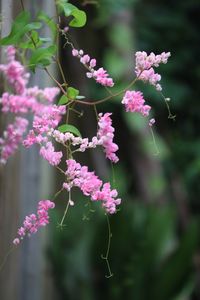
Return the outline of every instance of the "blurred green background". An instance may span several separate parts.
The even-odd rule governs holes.
[[[52,215],[49,244],[47,255],[50,263],[58,299],[83,300],[116,299],[153,300],[177,300],[200,299],[200,251],[199,246],[200,228],[199,224],[200,204],[200,143],[199,134],[200,112],[200,65],[199,61],[200,51],[200,0],[100,0],[98,1],[73,1],[79,5],[83,5],[88,15],[88,26],[79,31],[71,32],[78,46],[97,59],[99,66],[103,65],[115,79],[117,90],[124,87],[134,77],[134,52],[139,50],[158,53],[170,51],[172,55],[168,64],[160,67],[159,72],[162,76],[163,94],[171,98],[170,107],[176,117],[175,121],[169,119],[166,105],[158,93],[150,86],[140,83],[136,87],[144,92],[145,98],[151,104],[156,123],[154,128],[156,141],[161,154],[154,156],[155,151],[147,121],[137,115],[125,112],[121,104],[121,97],[99,107],[97,111],[113,111],[113,123],[116,130],[116,142],[119,146],[120,163],[114,167],[114,184],[123,200],[120,211],[110,218],[112,235],[109,259],[114,276],[108,279],[104,276],[108,273],[105,261],[100,256],[106,252],[108,237],[107,218],[96,204],[90,205],[79,193],[72,195],[77,204],[68,214],[64,230],[58,229],[56,225],[62,217],[63,207]],[[66,58],[67,49],[63,49],[61,54],[66,71],[66,76],[70,78],[72,86],[78,86],[89,98],[100,99],[106,92],[85,78],[85,72],[77,61]],[[79,156],[83,163],[87,162],[105,180],[113,180],[112,167],[100,157],[90,153],[88,157]],[[95,131],[95,116],[93,111],[86,109],[79,123],[83,133],[89,132],[91,136]],[[76,108],[82,111],[82,106]]]

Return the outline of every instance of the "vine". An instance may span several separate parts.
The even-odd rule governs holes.
[[[46,226],[49,222],[48,210],[55,207],[54,200],[65,190],[68,194],[68,199],[62,219],[58,226],[63,229],[65,219],[70,206],[75,205],[71,195],[75,187],[79,188],[85,196],[90,197],[91,201],[99,201],[106,214],[108,230],[108,242],[106,254],[101,256],[105,261],[108,269],[107,279],[113,276],[109,261],[110,244],[112,235],[108,216],[116,213],[121,202],[116,189],[108,182],[104,183],[93,171],[89,171],[88,166],[82,166],[74,159],[77,152],[84,152],[88,149],[102,148],[106,158],[111,161],[113,174],[113,185],[115,185],[114,171],[113,164],[118,163],[119,159],[117,155],[118,147],[114,140],[115,129],[112,125],[112,113],[99,113],[97,109],[101,104],[122,95],[122,102],[127,112],[138,113],[147,119],[157,155],[159,153],[153,131],[154,119],[151,115],[151,106],[147,104],[142,92],[132,89],[137,81],[142,81],[149,84],[158,91],[165,102],[168,110],[169,118],[174,119],[169,107],[169,98],[164,97],[160,83],[161,77],[155,70],[162,63],[167,63],[170,52],[157,55],[140,51],[135,53],[135,71],[136,77],[122,90],[113,93],[112,88],[115,83],[106,70],[102,67],[98,68],[96,59],[92,58],[81,49],[75,48],[68,32],[70,27],[79,28],[85,26],[87,19],[86,13],[70,3],[66,0],[55,0],[56,14],[56,23],[53,17],[47,15],[43,12],[39,12],[35,20],[33,21],[22,0],[20,0],[22,11],[13,22],[10,34],[0,40],[0,46],[6,47],[7,62],[0,65],[0,70],[9,85],[10,89],[2,94],[0,102],[0,109],[3,114],[11,114],[14,122],[7,125],[0,140],[0,163],[5,164],[10,156],[14,154],[20,144],[27,148],[38,144],[40,155],[59,171],[64,177],[62,187],[55,195],[52,200],[41,200],[38,204],[37,213],[26,216],[22,226],[17,230],[17,236],[13,241],[14,245],[19,245],[25,237],[37,232],[40,227]],[[80,95],[80,91],[68,85],[59,57],[59,34],[65,38],[64,48],[70,47],[72,54],[72,59],[78,59],[85,69],[88,80],[92,79],[104,89],[108,95],[101,99],[85,99],[87,96]],[[87,106],[92,106],[97,120],[97,133],[90,141],[87,137],[83,138],[79,129],[69,122],[70,112],[75,112],[79,117],[84,115],[75,109],[76,104]],[[28,87],[30,74],[34,73],[37,68],[42,68],[57,86],[50,88]],[[62,83],[51,74],[48,68],[51,64],[56,64],[61,76]],[[45,26],[49,27],[51,31],[51,38],[40,37],[40,29]],[[67,27],[61,29],[60,20],[60,14],[69,22]],[[64,171],[59,165],[64,158],[67,167]],[[61,151],[55,151],[55,142],[63,147]],[[28,121],[28,114],[32,114],[33,122]],[[94,1],[84,1],[85,5]],[[64,115],[65,123],[61,124]]]

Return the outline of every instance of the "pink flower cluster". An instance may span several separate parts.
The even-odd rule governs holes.
[[[123,98],[122,102],[125,106],[126,111],[142,113],[141,114],[144,116],[148,116],[151,108],[150,106],[145,104],[145,99],[144,101],[143,94],[139,91],[126,91],[126,92]]]
[[[40,100],[45,100],[50,103],[53,103],[55,99],[56,96],[60,93],[60,89],[56,87],[48,87],[43,89],[39,89],[36,85],[35,87],[29,88],[26,90],[26,94],[35,98],[38,98]]]
[[[15,152],[18,147],[18,145],[22,142],[23,138],[23,135],[27,128],[28,122],[26,119],[20,117],[16,117],[16,118],[13,124],[9,124],[7,127],[7,129],[3,132],[3,136],[4,137],[0,138],[0,163],[5,164],[8,158]]]
[[[82,166],[74,160],[72,159],[66,161],[67,167],[66,175],[68,180],[62,186],[69,191],[70,191],[72,187],[78,187],[82,191],[85,196],[90,196],[92,201],[102,201],[102,205],[109,214],[112,214],[116,212],[116,207],[121,203],[121,199],[117,198],[118,194],[116,190],[111,190],[110,183],[103,183],[94,173],[89,171],[87,166]]]
[[[14,124],[9,125],[3,136],[0,140],[0,161],[5,163],[9,156],[15,152],[23,139],[23,136],[29,123],[27,119],[19,117],[22,113],[23,115],[30,113],[33,115],[33,121],[32,128],[23,142],[26,148],[36,143],[40,144],[44,144],[48,142],[48,139],[46,135],[49,130],[58,126],[63,114],[65,114],[66,110],[65,106],[58,106],[53,103],[55,97],[59,94],[60,90],[54,87],[50,88],[40,89],[37,87],[27,88],[28,79],[29,77],[21,63],[15,60],[15,49],[9,46],[7,50],[8,62],[6,65],[0,65],[0,71],[2,71],[8,81],[14,88],[14,94],[3,93],[0,103],[2,107],[1,109],[4,114],[11,113],[16,116],[16,120]],[[50,157],[50,153],[55,155],[49,162],[54,164],[59,162],[60,152],[53,152],[53,146],[48,145],[42,148],[41,155],[47,159]],[[47,154],[48,150],[49,154]]]
[[[73,134],[69,132],[63,133],[58,130],[50,130],[48,134],[54,138],[57,142],[67,146],[66,143],[69,142],[73,147],[77,146],[80,148],[76,148],[75,152],[84,152],[86,149],[95,148],[99,145],[100,145],[103,143],[99,140],[98,140],[96,136],[92,138],[92,139],[91,143],[88,138],[83,138],[74,136]]]
[[[99,126],[99,128],[97,132],[97,137],[101,142],[105,152],[107,158],[113,162],[115,163],[118,162],[119,159],[115,153],[118,149],[118,145],[113,142],[114,134],[115,129],[112,126],[112,120],[110,116],[113,114],[109,113],[105,113],[104,116],[101,112],[99,115],[98,128]]]
[[[18,229],[18,237],[16,237],[13,241],[14,244],[17,245],[21,242],[26,235],[30,236],[32,234],[36,233],[40,227],[46,226],[49,222],[49,218],[48,211],[49,209],[53,209],[55,206],[55,205],[52,201],[48,200],[42,200],[38,203],[37,214],[31,214],[25,217],[25,219],[23,223],[23,226]]]
[[[66,110],[65,106],[50,105],[46,105],[40,104],[35,110],[33,122],[33,129],[39,134],[47,133],[52,127],[53,129],[57,127],[61,119],[62,115],[64,115],[66,111]]]
[[[78,51],[78,50],[74,48],[72,51],[72,55],[79,58],[81,63],[86,66],[86,68],[90,71],[86,73],[86,74],[88,78],[93,78],[97,81],[96,82],[104,86],[113,87],[114,85],[113,79],[110,77],[106,70],[105,71],[102,67],[96,70],[94,69],[96,66],[96,59],[91,59],[89,55],[87,54],[84,55],[84,54],[83,50]]]
[[[26,137],[23,142],[23,145],[27,148],[28,148],[34,144],[38,144],[42,146],[40,150],[40,155],[45,159],[52,165],[54,166],[59,164],[61,160],[62,156],[62,152],[56,152],[54,147],[53,145],[49,140],[47,135],[56,127],[57,127],[59,122],[60,122],[62,114],[66,113],[65,112],[65,106],[62,106],[51,105],[47,106],[41,106],[40,110],[36,111],[33,121],[33,129],[31,129]]]
[[[40,151],[40,155],[50,163],[51,165],[56,166],[61,163],[61,159],[63,155],[61,151],[57,152],[56,152],[54,147],[52,143],[48,141],[46,145],[41,147]]]
[[[138,51],[135,55],[136,61],[136,63],[135,72],[138,78],[146,82],[148,82],[152,85],[159,91],[163,90],[162,89],[161,85],[158,83],[161,79],[161,75],[157,73],[156,74],[154,68],[152,67],[157,67],[162,63],[166,64],[168,60],[168,59],[171,55],[170,52],[164,53],[166,52],[164,52],[159,55],[155,55],[154,53],[150,53],[150,55],[147,55],[147,53],[143,51],[143,52]]]
[[[71,132],[61,133],[61,132],[57,130],[53,130],[53,129],[49,131],[48,135],[52,136],[56,141],[66,146],[67,148],[66,142],[70,142],[70,143],[73,147],[78,146],[74,152],[83,152],[87,149],[96,148],[97,146],[101,146],[103,147],[106,154],[106,158],[110,160],[115,163],[119,160],[115,153],[118,149],[118,146],[113,142],[114,134],[115,129],[112,126],[111,113],[106,113],[104,114],[100,113],[99,116],[98,127],[97,136],[94,136],[90,142],[88,138],[75,137]],[[32,136],[30,136],[30,143],[32,143]]]
[[[7,59],[8,63],[6,65],[2,64],[0,66],[0,71],[2,71],[6,77],[9,83],[14,87],[14,91],[18,94],[23,94],[25,90],[28,79],[30,75],[28,75],[30,74],[25,72],[25,68],[21,65],[21,63],[15,60],[15,56],[16,52],[15,48],[11,46],[10,45],[7,49]]]

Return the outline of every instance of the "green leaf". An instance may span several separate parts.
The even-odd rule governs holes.
[[[73,5],[67,2],[69,1],[65,0],[58,0],[57,3],[59,13],[65,12],[64,13],[66,17],[67,15],[67,17],[71,15],[72,10],[77,9],[76,6]]]
[[[66,17],[70,16],[71,14],[72,16],[72,11],[77,9],[77,7],[69,3],[65,3],[63,7],[63,10]]]
[[[25,12],[20,13],[17,17],[13,23],[10,34],[2,39],[0,41],[0,45],[11,45],[11,44],[15,45],[19,44],[21,40],[28,32],[41,28],[42,24],[39,22],[35,22],[29,23],[30,18],[30,14],[28,12],[24,11]]]
[[[68,124],[64,124],[60,126],[59,125],[58,130],[63,133],[68,132],[69,132],[79,137],[81,137],[81,133],[80,132],[75,126]]]
[[[69,25],[72,27],[82,27],[86,24],[87,18],[86,14],[84,11],[80,10],[75,6],[69,3],[65,0],[59,0],[58,2],[57,0],[58,9],[61,14],[63,12],[66,17],[72,16],[73,18],[74,19],[70,21]]]
[[[21,42],[19,45],[20,48],[25,49],[35,49],[35,47],[38,47],[42,45],[42,41],[39,37],[39,36],[38,32],[33,30],[32,32],[31,30],[31,34],[30,37],[32,38],[24,42]]]
[[[51,31],[52,39],[55,40],[57,29],[56,23],[54,22],[52,18],[51,18],[46,14],[44,14],[46,13],[42,11],[38,14],[37,18],[41,21],[42,21],[49,27]]]
[[[63,105],[67,103],[68,103],[69,100],[67,96],[63,95],[59,100],[58,105]]]
[[[72,87],[68,87],[67,92],[67,94],[68,98],[74,100],[72,99],[76,99],[76,98],[79,94],[79,90],[76,89]]]
[[[30,68],[31,69],[34,71],[35,71],[35,67],[39,65],[46,66],[50,64],[51,63],[51,59],[53,55],[56,51],[57,48],[56,45],[53,45],[47,48],[39,48],[34,51],[31,57],[29,62]]]
[[[71,14],[72,16],[73,14],[74,18],[69,24],[71,27],[82,27],[86,24],[87,18],[86,13],[84,11],[77,9],[75,10],[73,10]]]

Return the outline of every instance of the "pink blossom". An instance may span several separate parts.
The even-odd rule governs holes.
[[[23,224],[23,226],[18,229],[18,237],[13,240],[14,245],[18,245],[23,238],[27,235],[29,236],[32,234],[37,232],[40,227],[45,226],[49,223],[49,218],[48,211],[49,209],[53,209],[55,206],[55,205],[52,201],[48,200],[42,200],[38,203],[37,214],[31,214],[25,217]]]
[[[153,117],[151,120],[150,118],[149,125],[150,127],[154,126],[152,125],[155,124],[155,119]]]
[[[47,132],[52,128],[53,128],[57,127],[62,117],[62,116],[66,111],[66,110],[65,106],[49,105],[44,105],[37,107],[35,107],[35,111],[36,110],[33,122],[33,127],[36,131],[37,133],[41,134]]]
[[[25,72],[25,68],[23,66],[20,62],[15,60],[15,49],[12,47],[8,47],[7,57],[8,61],[9,62],[5,65],[0,65],[0,69],[4,74],[9,83],[13,86],[17,94],[23,94],[25,90],[27,82],[28,82],[29,74]]]
[[[17,116],[13,124],[9,124],[7,128],[4,132],[3,134],[3,138],[0,139],[0,162],[2,163],[6,163],[7,159],[17,150],[18,146],[22,141],[24,132],[25,132],[28,125],[28,121],[25,119]]]
[[[113,87],[114,85],[113,79],[110,77],[106,70],[105,71],[102,67],[96,70],[94,68],[96,65],[96,59],[91,59],[89,55],[87,54],[84,55],[84,54],[83,50],[78,51],[77,49],[73,49],[72,51],[72,55],[79,58],[80,62],[86,66],[88,70],[90,71],[86,73],[86,76],[89,78],[94,78],[96,82],[104,86]]]
[[[18,245],[20,243],[20,239],[19,238],[15,238],[13,241],[13,242],[14,245]]]
[[[155,86],[158,91],[161,91],[162,89],[161,85],[157,83],[161,80],[161,75],[155,72],[153,68],[154,67],[158,67],[160,63],[166,64],[168,60],[168,59],[171,55],[170,52],[164,53],[166,52],[164,52],[159,55],[155,55],[152,51],[148,56],[146,52],[137,51],[135,55],[136,61],[136,63],[135,72],[139,79],[144,80],[142,81],[149,82],[151,85]]]
[[[68,32],[69,31],[69,27],[67,26],[63,28],[64,32]]]
[[[132,112],[136,112],[140,113],[144,116],[148,116],[151,108],[150,106],[145,104],[145,99],[144,101],[143,94],[139,91],[126,91],[122,101],[122,104],[124,104],[127,112],[129,111]]]
[[[63,188],[67,189],[69,191],[73,187],[78,187],[82,191],[85,196],[90,196],[92,201],[102,201],[102,205],[108,213],[112,214],[116,212],[116,206],[121,203],[121,199],[115,199],[118,194],[116,190],[110,190],[110,184],[108,183],[103,184],[103,182],[96,176],[94,172],[90,172],[86,166],[82,166],[74,160],[71,159],[66,161],[67,167],[66,173],[67,181],[63,184]]]
[[[93,72],[93,76],[96,81],[102,85],[105,86],[113,87],[114,83],[112,78],[108,77],[109,76],[107,72],[107,71],[102,68],[99,68],[99,69]]]
[[[101,191],[97,191],[92,197],[92,200],[98,201],[102,201],[103,202],[103,206],[106,210],[108,213],[112,214],[116,212],[116,206],[121,204],[121,199],[117,198],[118,199],[115,199],[118,195],[117,191],[114,189],[115,190],[111,190],[110,185],[110,183],[105,183],[103,186]]]
[[[8,126],[7,130],[4,131],[3,136],[0,140],[0,162],[5,163],[10,155],[12,155],[18,147],[19,143],[21,143],[29,121],[24,118],[21,122],[22,118],[17,116],[22,113],[26,117],[27,114],[32,113],[33,117],[33,122],[32,127],[23,143],[26,148],[36,143],[48,143],[48,137],[43,135],[48,133],[50,129],[57,127],[61,119],[63,114],[65,114],[66,110],[65,106],[58,106],[52,103],[60,91],[60,89],[54,87],[42,89],[35,87],[27,88],[27,86],[29,75],[25,70],[21,63],[15,59],[15,48],[11,47],[7,47],[7,64],[0,65],[0,69],[3,73],[10,84],[14,89],[14,94],[10,93],[3,93],[0,103],[2,107],[1,109],[4,114],[11,113],[16,116],[16,122]]]
[[[112,120],[110,116],[113,114],[109,113],[105,113],[104,116],[101,112],[99,115],[98,127],[99,127],[97,134],[97,137],[101,143],[103,147],[106,154],[106,157],[115,163],[119,160],[116,154],[115,153],[118,149],[118,145],[113,142],[114,134],[115,129],[112,126]]]
[[[61,162],[61,159],[63,155],[61,151],[57,152],[56,152],[52,143],[48,141],[46,145],[41,147],[40,151],[40,155],[50,163],[51,165],[56,166]]]
[[[85,56],[84,54],[84,56],[80,58],[80,62],[84,64],[86,64],[90,62],[90,56],[86,54]]]
[[[90,63],[90,67],[93,68],[96,66],[96,59],[91,59]]]
[[[6,113],[9,112],[16,114],[18,113],[22,113],[24,114],[29,112],[27,111],[31,108],[32,104],[30,97],[28,97],[25,95],[11,95],[7,93],[3,93],[1,101],[2,105],[2,112]]]
[[[7,49],[7,53],[8,61],[11,61],[15,59],[16,49],[12,46],[8,46]]]
[[[72,51],[72,55],[75,57],[79,55],[79,53],[77,49],[73,49]]]
[[[33,130],[30,130],[27,136],[26,135],[26,139],[23,140],[23,145],[27,148],[28,148],[34,144],[37,143],[36,135],[35,134]]]

